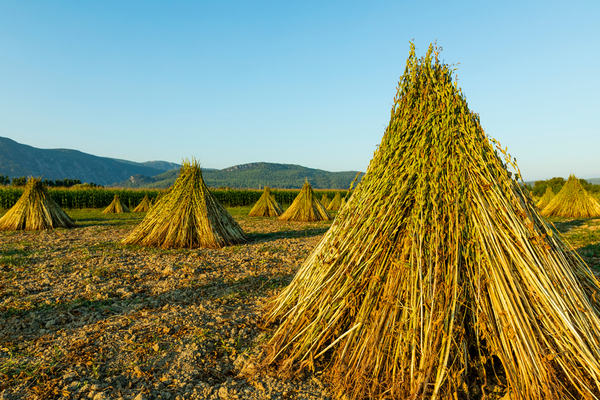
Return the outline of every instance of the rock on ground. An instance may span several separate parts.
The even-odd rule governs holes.
[[[313,376],[301,381],[283,381],[265,374],[241,374],[266,341],[266,335],[259,327],[264,305],[290,281],[299,266],[320,239],[330,223],[281,223],[274,219],[236,217],[253,241],[248,244],[217,249],[169,250],[120,245],[120,241],[131,231],[133,224],[110,224],[85,226],[74,229],[37,232],[0,232],[0,241],[3,251],[0,261],[0,399],[84,398],[89,399],[322,399],[330,397],[325,383]]]

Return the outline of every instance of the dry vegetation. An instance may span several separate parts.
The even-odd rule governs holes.
[[[128,207],[122,202],[119,195],[117,194],[116,193],[113,200],[106,209],[104,209],[103,213],[105,214],[118,213],[129,213],[130,211]]]
[[[0,232],[0,398],[181,399],[264,399],[373,398],[466,400],[598,399],[600,395],[600,283],[597,278],[600,256],[600,217],[600,206],[570,180],[542,214],[580,217],[542,219],[532,200],[507,169],[508,164],[520,175],[513,161],[494,139],[487,137],[452,78],[453,69],[438,60],[438,50],[431,46],[426,56],[417,60],[413,44],[405,73],[400,81],[389,126],[364,179],[333,222],[307,183],[280,220],[248,217],[248,207],[227,211],[205,187],[198,164],[184,162],[178,180],[146,214],[105,214],[124,207],[117,195],[109,210],[72,211],[76,229]],[[338,192],[328,207],[337,209],[343,201]]]
[[[280,216],[283,212],[281,205],[277,202],[272,193],[269,187],[265,187],[264,191],[259,199],[252,208],[248,216],[259,217],[276,217]]]
[[[282,221],[304,221],[308,222],[332,220],[333,218],[317,198],[307,180],[302,189],[287,210],[277,218]]]
[[[142,220],[143,214],[101,214],[100,210],[67,210],[77,222],[78,228],[31,232],[1,232],[2,254],[0,262],[0,398],[20,398],[165,399],[237,398],[262,399],[315,399],[328,397],[322,381],[314,377],[300,382],[286,382],[263,374],[255,375],[249,359],[264,342],[268,332],[259,328],[264,303],[289,282],[299,266],[329,226],[331,222],[299,223],[247,217],[249,207],[230,210],[251,239],[249,244],[226,247],[222,249],[169,250],[121,245],[120,241]]]
[[[151,202],[148,196],[146,194],[142,200],[139,205],[134,208],[133,211],[134,212],[148,212],[151,207]]]
[[[578,179],[572,174],[559,193],[555,195],[543,209],[540,213],[544,216],[549,217],[555,216],[560,217],[578,217],[582,218],[589,217],[600,217],[600,204],[597,199],[586,191],[582,186]]]
[[[332,200],[327,204],[326,209],[332,211],[336,211],[340,209],[342,205],[342,198],[339,192],[336,192],[336,193]]]
[[[286,382],[263,373],[252,375],[252,364],[247,361],[266,341],[271,332],[261,328],[262,308],[266,301],[289,283],[299,266],[318,242],[330,223],[283,223],[272,219],[246,217],[249,208],[229,209],[253,241],[249,244],[214,250],[164,250],[120,245],[119,241],[143,218],[143,214],[102,214],[98,211],[66,210],[78,221],[77,229],[30,232],[1,232],[0,266],[0,398],[91,398],[101,399],[156,398],[169,399],[184,398],[295,399],[326,398],[330,394],[322,379],[312,376],[300,381]],[[573,219],[553,218],[553,224],[564,234],[593,269],[600,271],[600,219]]]
[[[548,186],[544,194],[539,200],[536,204],[536,205],[540,211],[541,210],[547,206],[554,197],[555,195],[550,186]]]
[[[74,226],[73,222],[50,196],[47,190],[43,185],[41,179],[30,177],[27,182],[25,189],[19,199],[0,220],[0,230],[34,230],[49,229],[61,227],[66,228],[70,228]]]
[[[167,248],[195,248],[199,247],[216,248],[244,243],[249,239],[234,219],[220,203],[213,196],[204,182],[199,163],[193,160],[183,160],[179,175],[173,186],[162,196],[157,199],[156,203],[148,212],[144,219],[122,242],[123,244],[138,245]]]
[[[440,61],[438,49],[431,45],[425,57],[417,58],[413,46],[392,107],[390,123],[361,182],[320,243],[290,283],[278,296],[267,316],[277,329],[269,342],[264,364],[277,369],[283,377],[323,369],[337,391],[352,399],[377,398],[446,400],[493,399],[508,394],[511,400],[599,399],[600,389],[600,282],[555,230],[542,219],[530,197],[508,169],[520,175],[515,162],[498,143],[483,132],[478,115],[470,111],[465,98],[453,79],[454,69]]]

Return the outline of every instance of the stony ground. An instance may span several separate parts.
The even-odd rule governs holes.
[[[331,223],[281,223],[274,219],[243,217],[248,210],[237,211],[236,218],[252,239],[252,243],[215,250],[167,250],[119,245],[120,241],[143,216],[134,214],[108,217],[95,212],[72,212],[79,225],[77,229],[42,232],[0,232],[0,399],[38,398],[145,399],[320,399],[329,397],[325,384],[315,376],[299,381],[281,381],[264,373],[256,374],[251,358],[258,353],[268,334],[260,325],[263,305],[290,280],[299,266]]]
[[[0,232],[0,399],[38,398],[141,399],[320,399],[331,397],[327,387],[316,375],[301,381],[282,381],[263,373],[257,374],[251,357],[257,355],[270,333],[261,326],[262,310],[267,301],[290,281],[299,266],[319,240],[331,223],[282,223],[272,219],[244,217],[250,209],[230,209],[252,240],[250,244],[215,250],[167,250],[120,245],[119,241],[141,220],[143,214],[102,215],[97,211],[69,211],[78,222],[77,229],[42,232]],[[592,268],[600,271],[600,219],[552,219]]]

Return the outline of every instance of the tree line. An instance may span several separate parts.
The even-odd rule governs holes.
[[[533,192],[533,195],[538,196],[543,196],[545,192],[547,187],[551,187],[553,192],[556,194],[562,189],[566,182],[565,178],[559,177],[555,177],[547,180],[543,180],[535,181],[533,187],[527,185],[529,190]],[[584,179],[579,179],[580,183],[585,190],[591,193],[600,193],[600,185],[590,183]]]
[[[84,185],[87,187],[93,188],[102,187],[102,186],[95,183],[83,183],[78,179],[72,179],[66,178],[64,179],[58,179],[54,180],[44,179],[43,184],[47,187],[61,187],[68,188],[72,187],[76,185]],[[14,187],[20,187],[25,186],[28,178],[25,176],[17,177],[10,179],[8,175],[0,175],[0,185],[6,186],[10,185]]]

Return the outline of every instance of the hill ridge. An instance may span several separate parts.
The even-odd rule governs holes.
[[[142,163],[92,155],[79,150],[62,148],[52,149],[43,149],[20,143],[12,139],[0,136],[0,175],[7,175],[11,178],[26,176],[42,176],[46,179],[78,179],[84,182],[108,185],[121,181],[135,174],[152,175],[160,174],[165,171],[161,166],[178,165],[164,161],[153,161]]]
[[[262,162],[256,162],[232,166],[220,170],[216,169],[202,168],[204,180],[210,188],[227,187],[239,189],[260,189],[266,186],[276,189],[300,189],[307,178],[314,189],[337,189],[344,190],[349,188],[350,184],[359,173],[358,171],[349,171],[333,172],[301,166],[294,164],[285,164]],[[156,188],[163,189],[172,185],[178,175],[179,170],[172,170],[152,177],[140,175],[132,176],[128,179],[112,185],[112,187],[131,188]]]
[[[0,136],[0,175],[12,178],[26,176],[42,176],[46,179],[56,180],[68,178],[107,186],[131,188],[166,188],[174,182],[179,170],[179,164],[156,160],[140,163],[132,161],[98,156],[71,149],[42,149],[19,143],[12,139]],[[293,189],[301,188],[306,178],[315,189],[347,189],[359,171],[349,171],[333,172],[301,166],[296,164],[283,164],[263,162],[254,162],[236,165],[223,169],[202,168],[206,184],[211,187],[258,188],[267,187]]]

